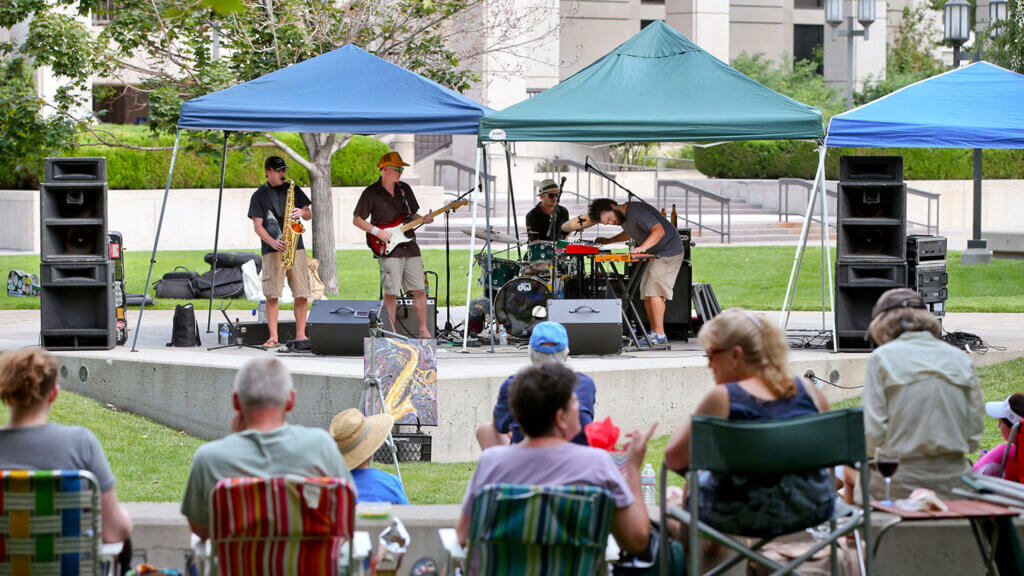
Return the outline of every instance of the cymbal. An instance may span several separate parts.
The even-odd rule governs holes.
[[[518,244],[519,240],[514,237],[504,233],[498,232],[492,229],[490,233],[490,242],[495,243]],[[487,230],[481,227],[477,227],[475,232],[475,236],[480,239],[487,240]],[[468,236],[473,236],[472,228],[468,226],[458,228],[461,232]]]
[[[582,215],[563,223],[560,229],[564,232],[573,232],[582,230],[593,226],[598,223],[593,221],[588,216]]]

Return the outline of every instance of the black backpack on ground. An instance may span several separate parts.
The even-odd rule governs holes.
[[[154,283],[156,298],[187,299],[191,299],[196,298],[196,283],[199,278],[199,274],[194,271],[189,270],[183,266],[176,266],[174,270],[165,274],[162,279]]]
[[[172,332],[171,341],[165,345],[169,347],[196,347],[201,345],[199,330],[193,305],[191,303],[183,305],[176,305],[172,325]]]

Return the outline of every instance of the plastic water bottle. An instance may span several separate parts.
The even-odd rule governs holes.
[[[504,346],[508,344],[508,337],[506,329],[503,325],[499,324],[498,329],[498,341],[501,346]]]
[[[651,463],[646,463],[642,471],[641,478],[641,485],[643,498],[646,505],[657,505],[658,501],[656,483],[656,475]]]
[[[220,327],[218,338],[218,343],[222,345],[229,344],[230,332],[228,327],[226,323],[222,323]]]

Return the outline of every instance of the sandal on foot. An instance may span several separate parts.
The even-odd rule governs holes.
[[[262,347],[268,349],[275,348],[280,346],[280,343],[276,340],[271,340],[273,339],[266,341],[265,343],[261,345]]]

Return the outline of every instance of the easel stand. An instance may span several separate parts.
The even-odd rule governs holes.
[[[231,343],[207,348],[208,351],[212,351],[229,348],[249,348],[264,351],[268,349],[259,345],[243,343],[243,337],[235,322],[231,321],[226,312],[230,304],[226,304],[219,309],[229,327],[230,339]]]
[[[369,365],[369,372],[363,381],[364,385],[360,406],[365,416],[370,416],[380,413],[385,413],[385,402],[380,384],[381,380],[377,369],[376,360],[377,341],[380,337],[397,339],[407,341],[407,337],[391,332],[384,331],[380,326],[379,318],[376,312],[371,311],[368,315],[369,321],[369,337],[370,347],[368,359]],[[386,444],[392,453],[396,474],[401,482],[402,480],[396,446],[391,428],[387,436]]]

